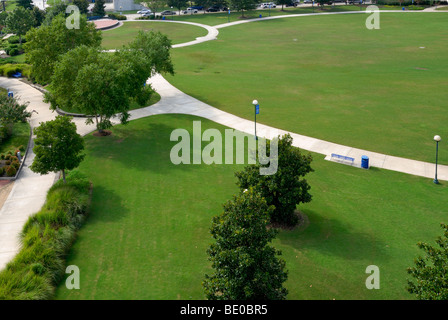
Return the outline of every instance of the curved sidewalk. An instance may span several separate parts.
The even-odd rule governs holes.
[[[288,133],[293,137],[293,145],[302,149],[324,155],[328,160],[333,152],[334,153],[354,158],[357,165],[361,163],[361,156],[365,155],[369,157],[369,163],[371,166],[429,178],[434,178],[435,164],[383,154],[325,141],[257,123],[257,135],[261,137],[271,139],[276,131],[280,135]],[[231,128],[250,134],[254,134],[254,122],[251,120],[244,119],[213,107],[194,98],[182,92],[173,86],[166,80],[161,75],[157,75],[149,80],[153,88],[161,95],[161,101],[152,106],[136,110],[131,111],[131,120],[153,115],[174,113],[187,114],[205,118]],[[448,166],[442,165],[438,165],[438,178],[441,180],[448,180]]]

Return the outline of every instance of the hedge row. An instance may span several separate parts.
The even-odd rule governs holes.
[[[22,246],[20,251],[0,274],[0,299],[15,300],[44,300],[53,298],[56,286],[61,282],[65,274],[65,258],[76,236],[76,232],[81,226],[88,213],[90,184],[87,180],[74,171],[67,175],[67,184],[59,181],[49,189],[45,204],[39,212],[30,217],[24,226],[20,236]]]
[[[119,20],[127,20],[127,17],[124,15],[122,15],[114,13],[109,13],[108,16],[109,18]]]
[[[31,66],[27,64],[2,64],[4,65],[0,65],[0,76],[12,77],[15,73],[20,72],[24,78],[25,77],[30,78],[31,72]]]

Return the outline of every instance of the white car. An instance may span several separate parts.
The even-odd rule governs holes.
[[[188,8],[182,12],[185,14],[189,14],[193,13],[194,14],[198,13],[198,10],[196,9],[190,8]]]
[[[137,14],[145,14],[153,12],[149,9],[145,9],[137,11]]]
[[[268,3],[263,3],[261,4],[261,8],[276,8],[276,5],[272,2]]]

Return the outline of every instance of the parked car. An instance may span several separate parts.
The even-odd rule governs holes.
[[[300,4],[300,1],[298,0],[291,0],[290,2],[285,5],[288,7],[293,6],[295,7]]]
[[[204,7],[202,6],[193,6],[190,8],[194,9],[199,10],[204,10]]]
[[[188,8],[182,12],[185,14],[194,14],[198,13],[198,10],[196,9],[190,8]]]
[[[156,15],[152,12],[145,12],[147,13],[143,13],[142,16],[143,17],[153,16]]]
[[[210,12],[219,12],[220,10],[220,8],[215,6],[213,6],[209,8],[205,11]]]
[[[161,15],[176,15],[176,12],[168,10],[164,10],[166,11],[161,12]]]
[[[145,14],[153,12],[149,9],[143,9],[136,12],[139,14]]]
[[[261,4],[261,8],[265,8],[263,9],[270,8],[276,8],[276,5],[272,2],[268,3],[263,3]]]

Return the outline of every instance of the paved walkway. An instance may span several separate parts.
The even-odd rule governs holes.
[[[19,249],[18,235],[29,216],[39,211],[45,201],[47,192],[56,178],[56,174],[52,173],[45,175],[34,174],[29,168],[34,158],[31,145],[28,149],[25,164],[8,197],[0,211],[0,271],[15,255]],[[241,118],[210,106],[182,92],[174,87],[159,74],[147,80],[161,96],[161,100],[153,106],[131,111],[131,120],[158,114],[167,114],[172,113],[193,115],[205,118],[223,125],[253,135],[254,125],[253,121]],[[368,155],[371,166],[425,177],[433,179],[435,164],[391,156],[354,148],[309,137],[288,131],[293,138],[293,144],[302,149],[322,154],[328,159],[331,153],[337,153],[355,158],[358,165],[362,155]],[[8,88],[13,91],[16,97],[20,97],[21,101],[30,101],[29,110],[35,110],[39,113],[33,113],[29,123],[34,128],[41,122],[53,119],[57,114],[49,110],[49,105],[43,102],[43,94],[38,90],[17,79],[0,77],[0,87]],[[287,133],[286,131],[259,124],[257,124],[257,135],[269,138]],[[80,134],[84,135],[95,130],[95,125],[86,125],[84,119],[75,117],[74,121]],[[443,180],[448,180],[448,166],[439,166],[438,179]],[[206,39],[211,39],[217,35],[217,29],[223,25],[209,29],[209,35]],[[192,42],[198,43],[209,40],[201,39]]]

